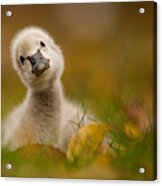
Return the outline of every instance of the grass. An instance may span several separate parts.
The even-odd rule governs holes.
[[[87,130],[84,130],[81,134],[77,134],[76,138],[80,140],[71,147],[72,154],[74,154],[77,143],[80,149],[77,156],[79,156],[79,163],[76,161],[69,161],[66,154],[57,149],[49,146],[39,145],[31,145],[20,149],[14,152],[10,152],[6,149],[2,148],[2,176],[29,177],[42,177],[65,178],[77,178],[108,179],[123,179],[146,180],[153,180],[153,131],[151,126],[148,131],[141,131],[137,124],[133,124],[133,119],[132,121],[121,104],[116,104],[116,102],[110,102],[99,108],[98,114],[104,123],[110,127],[107,133],[106,132],[106,142],[108,146],[104,147],[100,145],[97,146],[96,151],[93,151],[93,146],[89,140],[87,140],[80,142],[81,137],[86,135]],[[14,167],[10,170],[6,170],[6,164],[11,162]],[[144,167],[146,171],[143,175],[138,172],[140,167]],[[95,138],[96,134],[90,129],[90,137]],[[88,152],[91,159],[87,160]],[[95,145],[97,141],[93,141],[94,145]],[[105,135],[101,134],[103,138]],[[98,140],[99,136],[95,139]],[[127,126],[127,131],[125,127],[125,126]]]

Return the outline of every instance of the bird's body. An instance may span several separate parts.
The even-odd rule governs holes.
[[[72,135],[76,132],[78,128],[77,124],[80,125],[89,124],[88,114],[84,115],[82,108],[77,104],[70,102],[65,98],[61,81],[61,76],[64,66],[64,62],[61,50],[54,42],[50,36],[40,28],[30,27],[18,33],[12,43],[12,59],[14,67],[21,79],[28,89],[27,94],[23,102],[9,114],[3,127],[2,136],[2,144],[11,150],[14,150],[20,147],[30,144],[44,144],[51,145],[66,151],[67,145]]]

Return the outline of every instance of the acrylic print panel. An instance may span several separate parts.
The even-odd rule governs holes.
[[[156,180],[156,4],[152,2],[127,2],[123,3],[103,3],[69,4],[27,5],[2,5],[2,177],[31,177],[64,178],[103,179],[148,180]]]

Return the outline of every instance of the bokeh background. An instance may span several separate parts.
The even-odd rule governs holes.
[[[65,58],[65,71],[62,77],[63,84],[66,96],[71,99],[82,103],[104,122],[110,124],[111,132],[108,138],[117,155],[111,158],[107,157],[95,166],[95,165],[82,168],[67,165],[66,159],[57,167],[62,167],[60,174],[52,171],[50,167],[51,163],[44,162],[47,166],[37,167],[39,160],[32,160],[33,171],[31,172],[30,162],[26,168],[21,165],[21,159],[26,158],[17,151],[13,156],[4,150],[2,158],[4,164],[10,159],[18,165],[16,170],[10,173],[2,169],[5,176],[28,176],[63,177],[114,179],[143,179],[150,180],[154,178],[153,167],[154,154],[153,149],[152,121],[153,115],[153,56],[153,24],[153,2],[131,2],[129,3],[106,3],[80,4],[30,5],[18,5],[2,6],[2,106],[2,120],[4,120],[10,110],[24,99],[26,90],[20,81],[16,73],[12,68],[10,53],[10,43],[16,32],[25,27],[30,26],[38,26],[48,31],[53,37],[62,50]],[[147,168],[146,173],[141,175],[138,172],[139,165]],[[12,16],[7,18],[6,14],[7,9],[12,11]],[[145,13],[141,15],[138,11],[141,7],[145,8]],[[41,168],[46,169],[46,174],[40,171]],[[119,151],[121,145],[125,153]]]

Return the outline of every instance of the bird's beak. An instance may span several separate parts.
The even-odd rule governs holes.
[[[32,73],[36,75],[37,77],[39,76],[50,67],[49,64],[49,59],[45,58],[41,53],[39,49],[34,55],[30,56],[27,57],[27,58],[30,62],[32,66]]]

